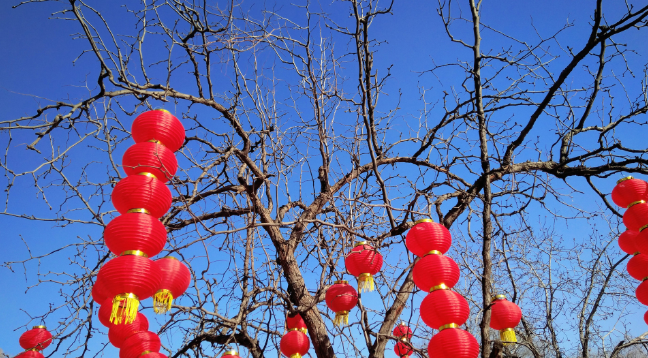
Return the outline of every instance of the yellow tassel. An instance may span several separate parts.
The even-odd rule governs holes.
[[[122,324],[122,317],[124,324],[129,324],[133,322],[136,318],[139,306],[139,298],[135,295],[131,293],[127,293],[123,294],[120,294],[114,297],[112,303],[112,307],[110,319],[110,322],[116,324]]]
[[[154,296],[154,309],[155,313],[159,314],[163,314],[167,312],[171,309],[173,299],[173,295],[169,290],[165,289],[160,289]]]
[[[374,280],[372,276],[368,273],[362,273],[358,278],[358,290],[359,292],[363,292],[374,291]]]
[[[344,325],[348,325],[348,317],[349,311],[339,311],[338,313],[337,311],[334,320],[334,324],[335,326]]]
[[[512,343],[516,343],[517,341],[516,335],[514,330],[512,328],[508,328],[500,331],[500,338],[504,345],[509,345]]]

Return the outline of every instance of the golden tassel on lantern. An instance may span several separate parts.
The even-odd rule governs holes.
[[[155,313],[159,314],[163,314],[170,310],[172,305],[173,297],[172,292],[166,289],[160,289],[154,296],[154,309]]]
[[[139,298],[135,294],[129,293],[121,294],[114,297],[112,303],[112,307],[110,319],[110,322],[116,324],[122,324],[122,318],[124,318],[124,324],[129,324],[133,322],[136,318],[139,306]]]
[[[512,343],[516,343],[517,341],[516,335],[514,329],[510,328],[506,328],[508,329],[501,330],[500,333],[500,338],[504,345],[509,345]]]
[[[348,325],[348,319],[349,311],[339,311],[338,313],[337,311],[334,320],[334,324],[335,326],[344,325]]]
[[[375,286],[374,284],[374,280],[371,274],[369,273],[362,273],[358,278],[358,291],[361,292],[374,291]]]

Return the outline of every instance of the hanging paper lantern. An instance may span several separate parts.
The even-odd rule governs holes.
[[[167,241],[167,233],[164,225],[157,219],[150,215],[139,213],[126,213],[113,219],[106,227],[104,231],[104,240],[106,245],[112,253],[118,256],[125,251],[134,250],[138,250],[144,252],[147,256],[152,257],[160,253]]]
[[[327,305],[335,314],[334,324],[337,325],[344,324],[348,324],[348,315],[350,310],[355,307],[358,301],[358,295],[355,289],[344,280],[335,281],[335,283],[327,289],[325,300]]]
[[[122,158],[122,165],[125,171],[128,176],[136,175],[142,173],[150,173],[157,179],[165,183],[169,181],[176,173],[178,166],[177,160],[173,152],[166,147],[160,144],[151,142],[142,142],[134,145],[127,149]]]
[[[137,358],[146,352],[159,352],[161,345],[161,341],[157,334],[149,331],[142,331],[134,334],[127,338],[123,343],[119,353],[119,358]]]
[[[407,358],[411,353],[412,355],[413,349],[407,343],[403,341],[400,341],[396,343],[394,347],[394,351],[399,357],[403,358]]]
[[[418,288],[426,292],[436,288],[450,288],[455,286],[459,279],[460,275],[460,271],[458,265],[450,257],[439,254],[429,254],[421,259],[414,265],[413,272],[413,280]]]
[[[374,281],[373,276],[379,272],[383,263],[383,257],[379,252],[365,241],[358,242],[345,259],[345,265],[348,272],[357,278],[358,282],[358,291],[361,292],[374,290]]]
[[[153,296],[159,287],[162,277],[160,270],[156,265],[141,252],[137,251],[130,252],[128,251],[122,255],[107,262],[100,270],[98,274],[98,280],[104,280],[106,291],[113,300],[110,321],[119,325],[124,317],[126,323],[130,323],[135,319],[139,305],[139,301],[147,298]],[[122,301],[126,301],[126,306],[122,306]]]
[[[236,350],[229,350],[224,353],[224,355],[220,358],[241,358]]]
[[[286,318],[286,329],[289,330],[297,329],[306,334],[308,333],[307,328],[305,322],[299,313],[296,313],[291,315],[289,314]]]
[[[162,279],[154,296],[154,309],[156,313],[165,313],[171,309],[173,297],[177,298],[186,291],[191,281],[191,274],[188,268],[182,262],[171,256],[153,261],[162,274]]]
[[[628,261],[627,266],[627,270],[630,275],[635,279],[640,281],[648,277],[648,255],[643,254],[639,254],[634,256]]]
[[[405,322],[401,322],[400,324],[395,327],[392,334],[394,336],[399,339],[407,339],[407,340],[411,339],[411,338],[413,334],[412,330],[407,326]]]
[[[644,321],[647,325],[648,323],[648,310],[644,315]]]
[[[161,353],[157,352],[148,352],[150,353],[143,354],[138,358],[168,358],[167,356]]]
[[[137,313],[136,319],[132,323],[126,324],[112,325],[109,329],[108,335],[110,343],[117,348],[121,348],[125,340],[135,333],[142,331],[148,331],[149,323],[146,317],[141,313]]]
[[[522,314],[521,310],[515,303],[508,301],[504,295],[497,295],[491,309],[491,316],[490,327],[496,330],[500,331],[500,337],[503,342],[517,342],[516,336],[514,330],[521,320]]]
[[[133,175],[120,180],[116,185],[112,193],[112,201],[115,208],[120,214],[124,214],[128,212],[141,212],[149,214],[155,218],[159,218],[165,214],[171,206],[172,198],[169,188],[157,179],[144,175]]]
[[[623,220],[624,224],[627,228],[631,230],[640,231],[644,226],[648,225],[648,204],[643,200],[639,200],[641,201],[636,201],[630,204],[627,209],[623,215]]]
[[[637,288],[636,291],[636,296],[641,303],[645,305],[648,305],[648,280],[644,280]]]
[[[290,331],[281,338],[280,345],[280,349],[283,354],[290,358],[300,358],[307,354],[310,347],[310,342],[308,336],[300,331]]]
[[[91,294],[93,299],[96,303],[100,305],[104,303],[109,296],[106,290],[105,286],[103,282],[97,279],[94,284],[92,288]]]
[[[15,356],[14,358],[44,358],[44,355],[38,351],[27,350],[27,351],[21,353]]]
[[[177,151],[184,143],[185,135],[185,131],[180,121],[168,111],[159,108],[158,110],[148,111],[141,114],[134,121],[131,130],[133,139],[137,143],[152,141],[158,141],[173,152]]]
[[[40,351],[46,348],[51,344],[52,340],[52,334],[42,325],[38,325],[27,331],[21,335],[19,339],[19,343],[22,348],[26,350],[33,350]]]
[[[435,250],[441,253],[447,252],[452,243],[451,233],[442,225],[434,222],[430,219],[422,219],[417,221],[407,234],[406,239],[406,245],[409,251],[418,257],[422,257],[426,255],[431,251]]]
[[[456,328],[449,328],[441,331],[432,337],[428,346],[428,352],[429,358],[476,358],[479,354],[479,344],[473,335],[464,330]]]
[[[635,179],[631,176],[628,176],[619,180],[612,192],[612,200],[620,207],[626,208],[633,202],[640,200],[648,200],[648,184],[644,181],[639,179]]]
[[[425,323],[432,328],[437,329],[445,325],[454,324],[458,327],[464,324],[468,319],[470,311],[468,303],[464,297],[453,291],[446,289],[438,289],[428,294],[421,303],[420,310],[420,316]]]
[[[640,232],[632,230],[627,230],[621,234],[618,239],[618,244],[621,249],[626,253],[632,255],[639,251],[639,241],[648,241],[648,230],[644,230],[644,235],[645,239],[640,239]],[[648,242],[645,244],[648,245]]]

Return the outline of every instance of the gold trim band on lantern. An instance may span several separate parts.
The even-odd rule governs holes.
[[[646,225],[645,225],[639,228],[639,232],[643,231],[644,229],[648,228],[648,224]]]
[[[346,280],[338,280],[333,282],[335,283],[333,284],[348,284],[348,281]]]
[[[24,350],[27,352],[28,351],[38,352],[40,350],[37,348],[32,348]]]
[[[35,325],[37,326],[33,326],[32,329],[46,329],[46,326],[44,325]]]
[[[622,182],[627,180],[634,179],[632,176],[628,176],[624,177],[618,180],[617,181],[616,183],[618,184]]]
[[[642,280],[642,282],[648,280],[648,275],[646,278],[645,276]]]
[[[512,328],[506,328],[499,331],[502,332],[514,331],[514,329]]]
[[[450,324],[446,324],[439,327],[439,331],[441,331],[450,328],[459,328],[459,325],[454,323],[448,323]]]
[[[127,213],[137,213],[150,214],[150,213],[147,209],[141,208],[133,208],[128,210]]]
[[[633,206],[638,204],[642,204],[647,202],[643,200],[639,200],[637,201],[631,202],[627,207],[628,209]]]
[[[362,273],[358,276],[358,280],[359,279],[363,277],[371,277],[373,276],[369,273]]]
[[[429,292],[433,292],[437,290],[448,290],[449,288],[448,286],[442,283],[442,284],[435,286],[431,287]]]
[[[151,178],[158,179],[155,175],[149,172],[141,172],[136,175],[139,175],[146,176]]]
[[[359,241],[354,244],[354,247],[365,245],[367,245],[367,241],[365,240],[361,241]]]
[[[424,255],[426,256],[431,254],[438,255],[442,255],[442,253],[440,251],[436,250],[432,250],[430,251]]]
[[[429,222],[434,223],[434,220],[433,220],[429,218],[423,218],[425,219],[420,219],[414,222],[414,225],[416,225],[420,223]]]
[[[297,331],[301,331],[303,329],[301,328],[290,328],[292,329],[288,329],[287,332]]]
[[[494,300],[502,299],[506,299],[506,296],[503,294],[498,294],[494,296]]]
[[[171,114],[168,110],[161,108],[156,108],[158,109],[154,109],[154,111],[160,111],[165,112]]]
[[[132,255],[139,256],[143,257],[148,258],[148,255],[142,251],[138,250],[128,250],[121,253],[120,256]]]
[[[141,353],[140,356],[141,356],[151,353],[151,351],[145,351]]]
[[[223,357],[225,357],[227,355],[236,355],[239,353],[235,350],[231,350],[224,352]]]
[[[164,144],[160,141],[156,139],[152,139],[147,141],[148,142],[154,143],[164,146]]]
[[[171,256],[166,256],[160,259],[172,259],[178,261],[179,261],[179,259],[175,257]]]

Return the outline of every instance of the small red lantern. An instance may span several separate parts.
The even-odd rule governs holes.
[[[634,179],[632,176],[628,176],[617,181],[617,184],[613,190],[611,195],[614,202],[621,207],[626,208],[633,202],[640,200],[644,200],[648,199],[648,185],[645,181],[638,179]]]
[[[624,224],[628,229],[637,231],[641,231],[648,223],[648,204],[644,200],[640,200],[631,203],[628,208],[623,215],[623,220]]]
[[[157,352],[148,352],[150,353],[143,354],[138,358],[168,358],[167,356],[161,353]]]
[[[177,298],[186,291],[191,281],[191,272],[184,264],[174,257],[170,256],[153,261],[162,274],[162,279],[157,291],[154,296],[154,311],[157,313],[165,313],[171,309],[173,298]]]
[[[150,173],[156,178],[164,183],[168,182],[176,173],[178,166],[177,160],[173,152],[161,144],[150,142],[142,142],[134,145],[127,149],[122,159],[122,165],[125,171],[128,176],[136,175],[142,173]]]
[[[630,259],[627,264],[627,270],[630,275],[637,280],[641,281],[648,278],[648,255],[642,254],[637,254]]]
[[[451,233],[442,225],[434,222],[430,219],[422,219],[417,221],[407,234],[406,239],[407,249],[417,256],[422,257],[426,255],[431,251],[437,251],[441,253],[447,252],[452,243]]]
[[[44,358],[44,355],[41,353],[37,351],[28,350],[26,351],[21,353],[15,356],[14,358]]]
[[[441,331],[432,337],[428,346],[428,352],[429,358],[476,358],[479,354],[479,344],[473,335],[464,330],[456,328],[449,328]]]
[[[358,295],[355,289],[344,280],[335,281],[335,283],[327,289],[325,300],[327,305],[335,314],[334,324],[337,325],[344,324],[348,324],[348,315],[350,310],[355,307],[358,301]]]
[[[93,299],[96,303],[100,305],[104,303],[109,296],[107,292],[106,291],[105,284],[97,279],[94,284],[92,288],[91,294]]]
[[[638,246],[640,245],[639,241],[647,241],[645,245],[648,245],[648,230],[644,230],[644,238],[640,238],[640,232],[632,230],[627,230],[621,234],[618,239],[618,244],[621,249],[626,253],[631,255],[635,253],[640,251]],[[645,253],[648,254],[648,252]]]
[[[167,233],[164,225],[157,219],[150,215],[142,213],[126,213],[113,219],[106,227],[104,231],[104,240],[106,245],[112,253],[118,256],[125,251],[134,250],[138,250],[144,252],[147,256],[152,257],[160,253],[167,241]]]
[[[241,358],[236,350],[229,350],[224,353],[224,355],[220,358]]]
[[[134,334],[127,338],[123,343],[119,353],[119,358],[137,358],[145,353],[155,352],[159,352],[162,344],[158,335],[149,331],[143,331]]]
[[[310,347],[310,342],[308,336],[300,331],[290,331],[281,338],[280,345],[280,349],[283,354],[290,358],[300,358],[307,354]]]
[[[648,280],[644,280],[637,288],[636,291],[636,296],[641,303],[645,305],[648,305]]]
[[[148,331],[149,323],[146,317],[141,313],[137,313],[136,319],[132,323],[128,324],[124,324],[114,325],[110,326],[108,336],[111,343],[117,348],[121,348],[125,340],[135,333],[142,331]]]
[[[180,121],[168,111],[163,109],[156,109],[158,110],[148,111],[143,113],[134,120],[131,130],[133,139],[137,143],[152,141],[158,141],[173,152],[177,151],[184,143],[185,135],[185,131]]]
[[[400,341],[396,343],[394,347],[394,351],[399,357],[403,358],[407,358],[411,353],[412,355],[413,349],[404,341]]]
[[[463,325],[468,319],[470,312],[469,305],[465,298],[456,292],[445,289],[440,289],[429,293],[423,300],[420,307],[420,316],[425,323],[432,328],[437,329],[446,325],[453,324],[457,327]]]
[[[644,321],[647,325],[648,323],[648,310],[644,315]]]
[[[450,288],[455,286],[459,279],[460,275],[460,271],[458,265],[450,257],[439,254],[431,254],[427,255],[415,263],[413,270],[413,280],[418,288],[426,292],[439,288]]]
[[[120,214],[124,214],[128,212],[140,212],[149,214],[156,218],[160,218],[170,209],[172,198],[169,188],[160,181],[152,177],[145,175],[134,175],[121,179],[116,185],[112,193],[112,201],[115,208]]]
[[[298,330],[305,334],[308,334],[307,327],[305,323],[305,322],[299,313],[294,313],[293,315],[289,314],[286,318],[286,329],[289,330],[297,329]]]
[[[368,241],[362,241],[357,243],[350,253],[345,257],[345,265],[348,272],[357,278],[358,282],[358,291],[361,292],[374,290],[374,281],[373,276],[379,272],[383,263],[383,256],[374,248],[366,243]]]
[[[19,343],[22,348],[26,350],[30,350],[41,351],[48,347],[52,341],[52,334],[48,331],[44,325],[38,325],[27,331],[21,335],[19,339]]]
[[[514,303],[507,300],[505,295],[497,295],[491,309],[491,316],[490,327],[500,331],[500,338],[505,344],[511,342],[517,342],[517,341],[514,329],[520,322],[522,315],[521,309]]]
[[[396,338],[401,339],[407,339],[407,340],[411,339],[411,338],[413,334],[412,330],[409,328],[405,322],[401,322],[400,324],[395,327],[392,333]]]

